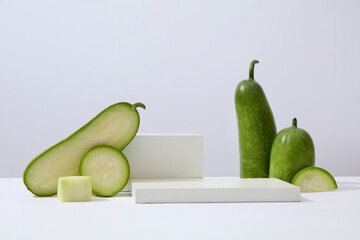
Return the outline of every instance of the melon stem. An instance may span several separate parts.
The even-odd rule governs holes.
[[[255,64],[259,63],[259,62],[258,60],[254,60],[250,63],[249,74],[249,79],[254,80],[254,70]]]
[[[292,126],[295,127],[297,127],[297,119],[295,117],[292,122]]]
[[[132,105],[131,106],[132,110],[136,110],[137,107],[142,107],[140,108],[146,109],[146,107],[143,103],[139,102],[136,103]]]

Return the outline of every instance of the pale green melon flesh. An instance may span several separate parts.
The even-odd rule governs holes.
[[[109,197],[114,195],[121,191],[125,187],[128,182],[130,175],[130,169],[129,164],[125,156],[121,152],[114,148],[109,146],[99,146],[92,149],[86,153],[81,161],[79,169],[80,175],[85,176],[91,176],[92,182],[93,193],[98,196]]]
[[[317,167],[307,167],[298,172],[294,177],[292,181],[292,184],[299,186],[301,188],[301,192],[320,192],[333,190],[337,189],[337,185],[336,181],[332,175],[327,171],[324,169]]]
[[[90,149],[99,145],[109,145],[121,150],[126,147],[129,142],[133,139],[136,134],[139,127],[139,115],[136,109],[132,109],[132,106],[128,103],[118,103],[109,107],[102,112],[72,135],[47,150],[32,160],[32,161],[25,170],[23,178],[25,184],[30,191],[36,195],[41,196],[50,196],[57,193],[57,182],[59,177],[79,175],[78,169],[82,156]]]
[[[57,197],[59,201],[66,202],[78,202],[91,201],[92,199],[92,194],[91,177],[87,176],[69,176],[67,177],[60,177],[58,180],[58,195]]]

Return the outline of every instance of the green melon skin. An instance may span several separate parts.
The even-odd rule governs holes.
[[[129,180],[130,174],[130,167],[127,159],[123,153],[113,147],[104,145],[95,147],[90,150],[85,154],[80,163],[79,170],[81,176],[90,176],[92,180],[92,192],[96,195],[102,197],[110,197],[118,193],[125,187]]]
[[[315,153],[314,144],[310,135],[303,129],[297,127],[297,121],[295,117],[293,120],[293,125],[280,131],[276,137],[273,143],[271,151],[270,163],[269,178],[277,178],[290,183],[295,175],[297,173],[302,169],[308,167],[314,166],[315,162]]]
[[[138,130],[140,122],[139,114],[136,108],[140,107],[145,109],[145,106],[141,103],[130,104],[126,102],[121,102],[110,106],[104,110],[82,127],[67,138],[46,150],[31,161],[25,170],[23,176],[23,180],[25,185],[29,191],[38,196],[49,196],[57,194],[57,183],[59,177],[70,176],[75,176],[79,175],[79,166],[81,159],[86,152],[95,146],[104,145],[112,146],[120,150],[124,149],[131,141],[135,136]]]
[[[239,143],[240,165],[240,178],[265,178],[269,177],[269,167],[271,148],[272,144],[277,132],[276,127],[275,120],[271,109],[261,85],[255,81],[253,76],[254,66],[259,61],[255,60],[250,63],[249,79],[241,81],[237,86],[235,93],[235,106],[237,117]]]
[[[316,167],[307,167],[298,172],[294,177],[291,183],[300,187],[301,188],[301,192],[321,192],[334,190],[338,188],[336,181],[332,175],[329,172],[322,168]]]

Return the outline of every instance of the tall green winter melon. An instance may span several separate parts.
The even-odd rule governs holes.
[[[270,155],[272,143],[276,135],[276,126],[273,114],[264,92],[259,83],[254,80],[254,66],[259,61],[254,60],[250,63],[249,78],[240,82],[237,86],[235,93],[235,105],[237,117],[240,155],[240,178],[267,178],[269,175],[269,169]]]

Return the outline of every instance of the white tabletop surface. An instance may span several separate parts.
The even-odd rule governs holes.
[[[117,196],[110,198],[93,198],[93,202],[71,203],[61,203],[54,197],[35,197],[23,186],[22,179],[12,178],[0,178],[0,240],[31,239],[95,239],[99,240],[116,239],[253,239],[261,240],[266,239],[286,240],[295,239],[347,239],[360,239],[360,177],[336,177],[339,189],[331,192],[313,193],[302,193],[302,202],[276,203],[255,203],[169,204],[135,204],[133,198],[128,196]]]

